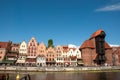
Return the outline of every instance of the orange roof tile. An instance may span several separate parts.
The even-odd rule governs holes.
[[[103,33],[103,30],[97,30],[96,32],[92,34],[90,38],[93,38],[101,34],[102,31]]]
[[[106,41],[105,42],[105,49],[112,49]]]
[[[93,44],[91,40],[87,40],[81,45],[80,49],[87,48],[95,48],[95,46]]]
[[[68,52],[69,50],[68,46],[62,46],[63,50],[63,52]]]
[[[92,42],[91,40],[87,40],[81,45],[80,49],[87,48],[95,48],[95,47]],[[111,48],[107,42],[105,42],[105,49],[111,49]]]
[[[9,42],[0,42],[0,48],[7,48]]]

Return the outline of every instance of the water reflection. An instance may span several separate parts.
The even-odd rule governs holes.
[[[120,80],[120,75],[119,77],[120,73],[120,72],[39,72],[33,73],[30,72],[26,74],[30,74],[30,76],[31,80]],[[18,74],[14,73],[9,73],[8,76],[9,76],[9,80],[15,80],[15,76]],[[20,73],[20,77],[21,76],[25,75],[25,73]],[[2,80],[1,78],[0,80]]]
[[[9,80],[9,74],[7,73],[4,73],[0,74],[0,80]]]
[[[87,72],[81,72],[83,73],[79,72],[43,72],[45,73],[40,72],[42,73],[32,74],[31,77],[32,79],[37,80],[120,80],[120,76],[119,78],[120,72],[100,72],[96,73],[98,72],[93,73]]]

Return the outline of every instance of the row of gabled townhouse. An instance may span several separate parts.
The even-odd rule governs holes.
[[[47,48],[45,44],[42,41],[39,45],[37,42],[35,38],[33,36],[28,43],[28,45],[24,40],[23,42],[19,44],[15,44],[11,42],[1,42],[0,45],[0,59],[1,63],[6,64],[20,65],[31,66],[54,66],[52,65],[57,66],[76,66],[81,63],[78,61],[81,60],[81,51],[80,53],[79,48],[71,48],[68,46],[61,46],[51,47]],[[5,52],[1,52],[1,49],[4,48]]]
[[[15,44],[11,42],[0,42],[0,63],[3,64],[14,64],[18,65],[33,66],[52,66],[50,65],[59,66],[79,66],[77,65],[92,66],[109,65],[120,65],[120,47],[112,47],[105,41],[105,37],[106,35],[104,31],[103,30],[99,30],[94,33],[93,33],[89,39],[84,41],[80,48],[72,48],[68,46],[63,46],[49,47],[49,48],[45,46],[45,45],[43,42],[39,44],[37,42],[35,38],[33,36],[31,39],[28,43],[28,44],[24,41],[20,44]]]
[[[65,46],[61,46],[51,47],[47,48],[43,42],[39,44],[37,44],[37,42],[33,36],[32,39],[28,42],[28,46],[27,46],[24,41],[24,45],[20,44],[24,47],[25,45],[28,48],[24,49],[22,48],[24,50],[27,50],[26,57],[27,58],[24,58],[25,65],[32,66],[36,65],[39,66],[52,66],[50,65],[59,66],[64,66],[68,65],[73,66],[72,63],[73,63],[73,59],[72,60],[71,56],[74,57],[73,56],[75,57],[74,64],[75,62],[74,66],[77,66],[77,59],[81,58],[81,51],[80,53],[79,48],[74,49],[74,52],[72,48],[70,49],[67,45],[65,49]],[[67,52],[64,52],[64,51],[67,47]],[[21,59],[21,56],[18,57],[20,57],[17,62],[19,63],[19,59]],[[21,53],[20,51],[19,55]],[[76,52],[77,50],[77,54]],[[21,50],[21,47],[20,49]],[[68,63],[70,64],[67,64]]]

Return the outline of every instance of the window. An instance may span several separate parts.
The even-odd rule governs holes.
[[[35,46],[35,44],[32,45]]]
[[[42,50],[39,51],[42,53]]]
[[[34,42],[33,38],[32,41],[33,42]]]
[[[18,51],[18,49],[15,50]]]
[[[76,52],[79,53],[79,51]]]

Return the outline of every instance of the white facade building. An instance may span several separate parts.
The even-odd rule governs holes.
[[[17,63],[22,64],[24,64],[26,59],[27,53],[27,44],[24,40],[20,45],[19,50],[19,57],[17,61]]]
[[[64,59],[62,55],[63,54],[62,47],[58,45],[57,47],[56,45],[56,60],[55,58],[56,62],[56,66],[63,66],[64,62]]]

